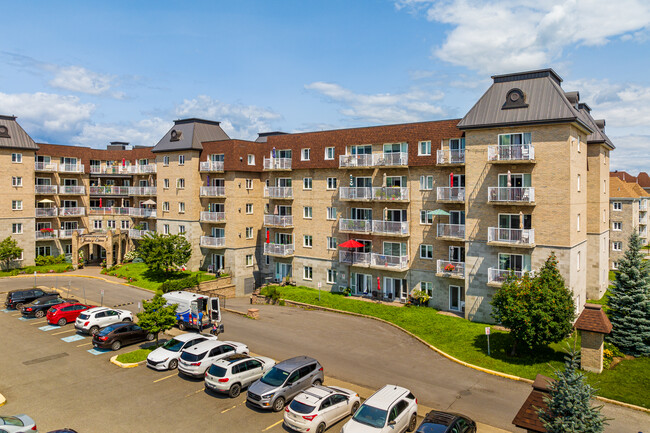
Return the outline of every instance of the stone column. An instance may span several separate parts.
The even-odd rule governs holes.
[[[107,233],[107,240],[104,246],[104,247],[106,251],[106,266],[109,267],[113,266],[113,233],[110,229]]]
[[[72,234],[72,238],[71,242],[72,246],[72,264],[74,269],[78,269],[78,259],[79,237],[79,233],[75,230]]]
[[[581,330],[581,369],[592,372],[601,373],[603,369],[604,334],[600,333]]]
[[[121,233],[121,229],[118,228],[116,231],[116,235],[118,240],[117,259],[117,264],[122,264],[123,251],[122,250],[122,239],[123,237]]]

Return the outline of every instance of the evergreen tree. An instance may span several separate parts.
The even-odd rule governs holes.
[[[643,255],[640,251],[642,246],[640,238],[635,230],[629,238],[628,247],[624,256],[619,262],[619,266],[614,285],[610,289],[610,294],[607,301],[610,319],[613,327],[612,333],[607,336],[608,341],[614,344],[624,353],[635,356],[650,356],[650,278],[648,266],[643,260]]]
[[[600,412],[602,406],[592,407],[590,403],[592,398],[595,394],[595,389],[586,383],[584,375],[578,371],[580,355],[573,347],[565,358],[565,371],[556,370],[555,375],[557,380],[549,385],[549,397],[545,397],[544,402],[548,405],[546,410],[538,409],[539,418],[548,433],[602,433],[607,420]]]
[[[137,314],[139,326],[146,331],[155,334],[157,344],[158,342],[158,334],[172,328],[177,323],[176,316],[176,310],[178,304],[166,305],[166,299],[158,292],[151,301],[147,301],[143,300],[143,311]]]

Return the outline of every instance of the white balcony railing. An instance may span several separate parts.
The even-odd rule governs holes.
[[[437,274],[443,274],[447,276],[464,278],[465,272],[465,262],[459,262],[443,260],[437,260]]]
[[[497,202],[518,203],[533,203],[535,200],[535,190],[531,187],[488,187],[488,202],[499,203]]]
[[[35,217],[56,217],[57,215],[57,208],[53,208],[49,207],[51,208],[35,208]]]
[[[223,172],[224,170],[224,162],[222,161],[202,161],[204,162],[200,162],[200,171],[203,172]]]
[[[523,145],[512,145],[502,146],[496,145],[488,146],[488,161],[530,161],[535,159],[534,151],[534,147],[528,143]]]
[[[225,212],[217,212],[201,211],[200,216],[200,221],[205,222],[225,222]]]
[[[156,218],[157,214],[157,213],[156,209],[148,208],[140,208],[133,207],[129,208],[121,208],[123,209],[127,209],[128,211],[128,215],[131,216],[143,218]]]
[[[465,224],[457,224],[437,223],[437,237],[444,237],[461,239],[465,238]]]
[[[373,154],[362,154],[360,155],[340,155],[339,160],[339,168],[348,167],[373,167]]]
[[[526,245],[534,245],[535,242],[534,229],[516,229],[492,227],[488,227],[488,242],[499,242],[511,244]]]
[[[339,219],[339,231],[347,231],[359,233],[370,233],[372,230],[372,220],[347,219]]]
[[[44,195],[45,194],[56,194],[57,192],[57,186],[55,185],[35,185],[35,193],[38,194]]]
[[[353,265],[369,266],[371,262],[371,253],[348,251],[339,251],[339,262],[348,264]]]
[[[640,216],[639,219],[639,224],[642,225],[647,225],[648,219],[648,217],[646,216]]]
[[[83,173],[84,171],[84,165],[82,164],[60,164],[59,167],[59,172],[68,173]]]
[[[387,255],[372,253],[371,256],[371,266],[402,270],[408,268],[408,256],[399,256]]]
[[[409,223],[405,221],[397,222],[399,221],[392,221],[372,220],[372,232],[377,234],[400,235],[408,235],[409,231]]]
[[[409,188],[403,187],[373,187],[372,190],[372,196],[373,200],[386,201],[409,201]]]
[[[408,153],[404,152],[398,152],[396,153],[381,153],[352,155],[340,155],[339,160],[339,168],[352,167],[364,167],[387,166],[408,166]]]
[[[372,197],[372,188],[368,187],[340,187],[339,190],[340,199],[345,200],[370,200]]]
[[[264,255],[285,256],[290,256],[294,254],[295,249],[293,244],[281,244],[265,243],[264,246]]]
[[[57,230],[45,231],[43,231],[37,230],[35,234],[35,239],[38,240],[47,240],[56,239],[57,237]]]
[[[157,195],[157,188],[154,186],[148,186],[144,187],[128,187],[128,195],[135,196],[153,196]]]
[[[85,230],[86,229],[67,229],[63,230],[59,230],[59,237],[62,239],[72,238],[74,232],[76,232],[80,235],[84,234]]]
[[[104,186],[90,186],[89,191],[90,195],[99,195],[103,196],[120,195],[122,196],[129,195],[129,187],[121,186],[115,186],[108,185]]]
[[[263,166],[264,170],[290,170],[292,166],[292,158],[264,158],[263,162]]]
[[[85,194],[85,186],[69,185],[64,185],[59,187],[59,194],[66,195],[81,195]]]
[[[448,149],[438,149],[437,152],[437,164],[464,164],[465,160],[465,149],[454,150]]]
[[[141,239],[146,235],[151,233],[155,232],[151,230],[145,230],[129,229],[129,237],[133,239]]]
[[[89,215],[129,215],[129,208],[123,207],[113,207],[110,206],[106,207],[89,207]]]
[[[49,162],[35,162],[35,171],[56,172],[57,170],[57,163]]]
[[[437,187],[437,201],[446,201],[465,202],[465,187]]]
[[[213,248],[220,248],[225,247],[225,237],[217,237],[201,236],[200,239],[200,246],[204,247]]]
[[[647,200],[641,200],[639,203],[639,210],[642,211],[647,211],[648,207]]]
[[[488,268],[488,283],[503,283],[507,278],[512,271],[515,277],[519,278],[523,276],[526,271],[516,270],[510,271],[512,270],[493,268]]]
[[[84,216],[85,214],[85,207],[63,207],[65,208],[60,208],[58,211],[58,215],[62,217],[73,216]]]
[[[135,165],[127,166],[129,174],[149,174],[156,173],[157,171],[157,165],[155,164],[143,164],[141,165],[137,164]]]
[[[293,198],[293,191],[292,187],[265,187],[264,192],[264,198],[288,199]]]
[[[200,189],[200,196],[207,197],[224,197],[225,195],[225,187],[221,186],[202,186]]]
[[[132,166],[113,165],[109,166],[103,165],[90,165],[90,174],[117,174],[126,175],[131,174],[129,170]]]
[[[289,227],[293,226],[293,215],[282,215],[284,216],[276,215],[264,215],[264,225],[266,226]]]

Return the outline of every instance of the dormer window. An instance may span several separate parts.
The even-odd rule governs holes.
[[[523,91],[517,88],[513,88],[507,92],[506,97],[505,103],[503,104],[502,109],[507,109],[524,108],[528,107],[525,95]]]
[[[172,130],[171,133],[170,141],[179,141],[182,137],[182,131]]]

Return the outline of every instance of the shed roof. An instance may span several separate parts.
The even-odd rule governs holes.
[[[218,122],[194,118],[188,119],[180,119],[175,121],[173,126],[153,148],[151,152],[165,152],[185,150],[203,150],[201,142],[208,141],[228,140],[229,136],[223,130]]]
[[[609,334],[612,330],[612,324],[602,309],[602,305],[591,304],[587,303],[574,325],[575,329],[598,333]]]
[[[18,123],[15,116],[10,116],[0,115],[0,148],[24,149],[27,150],[38,150],[38,146],[34,141]]]

